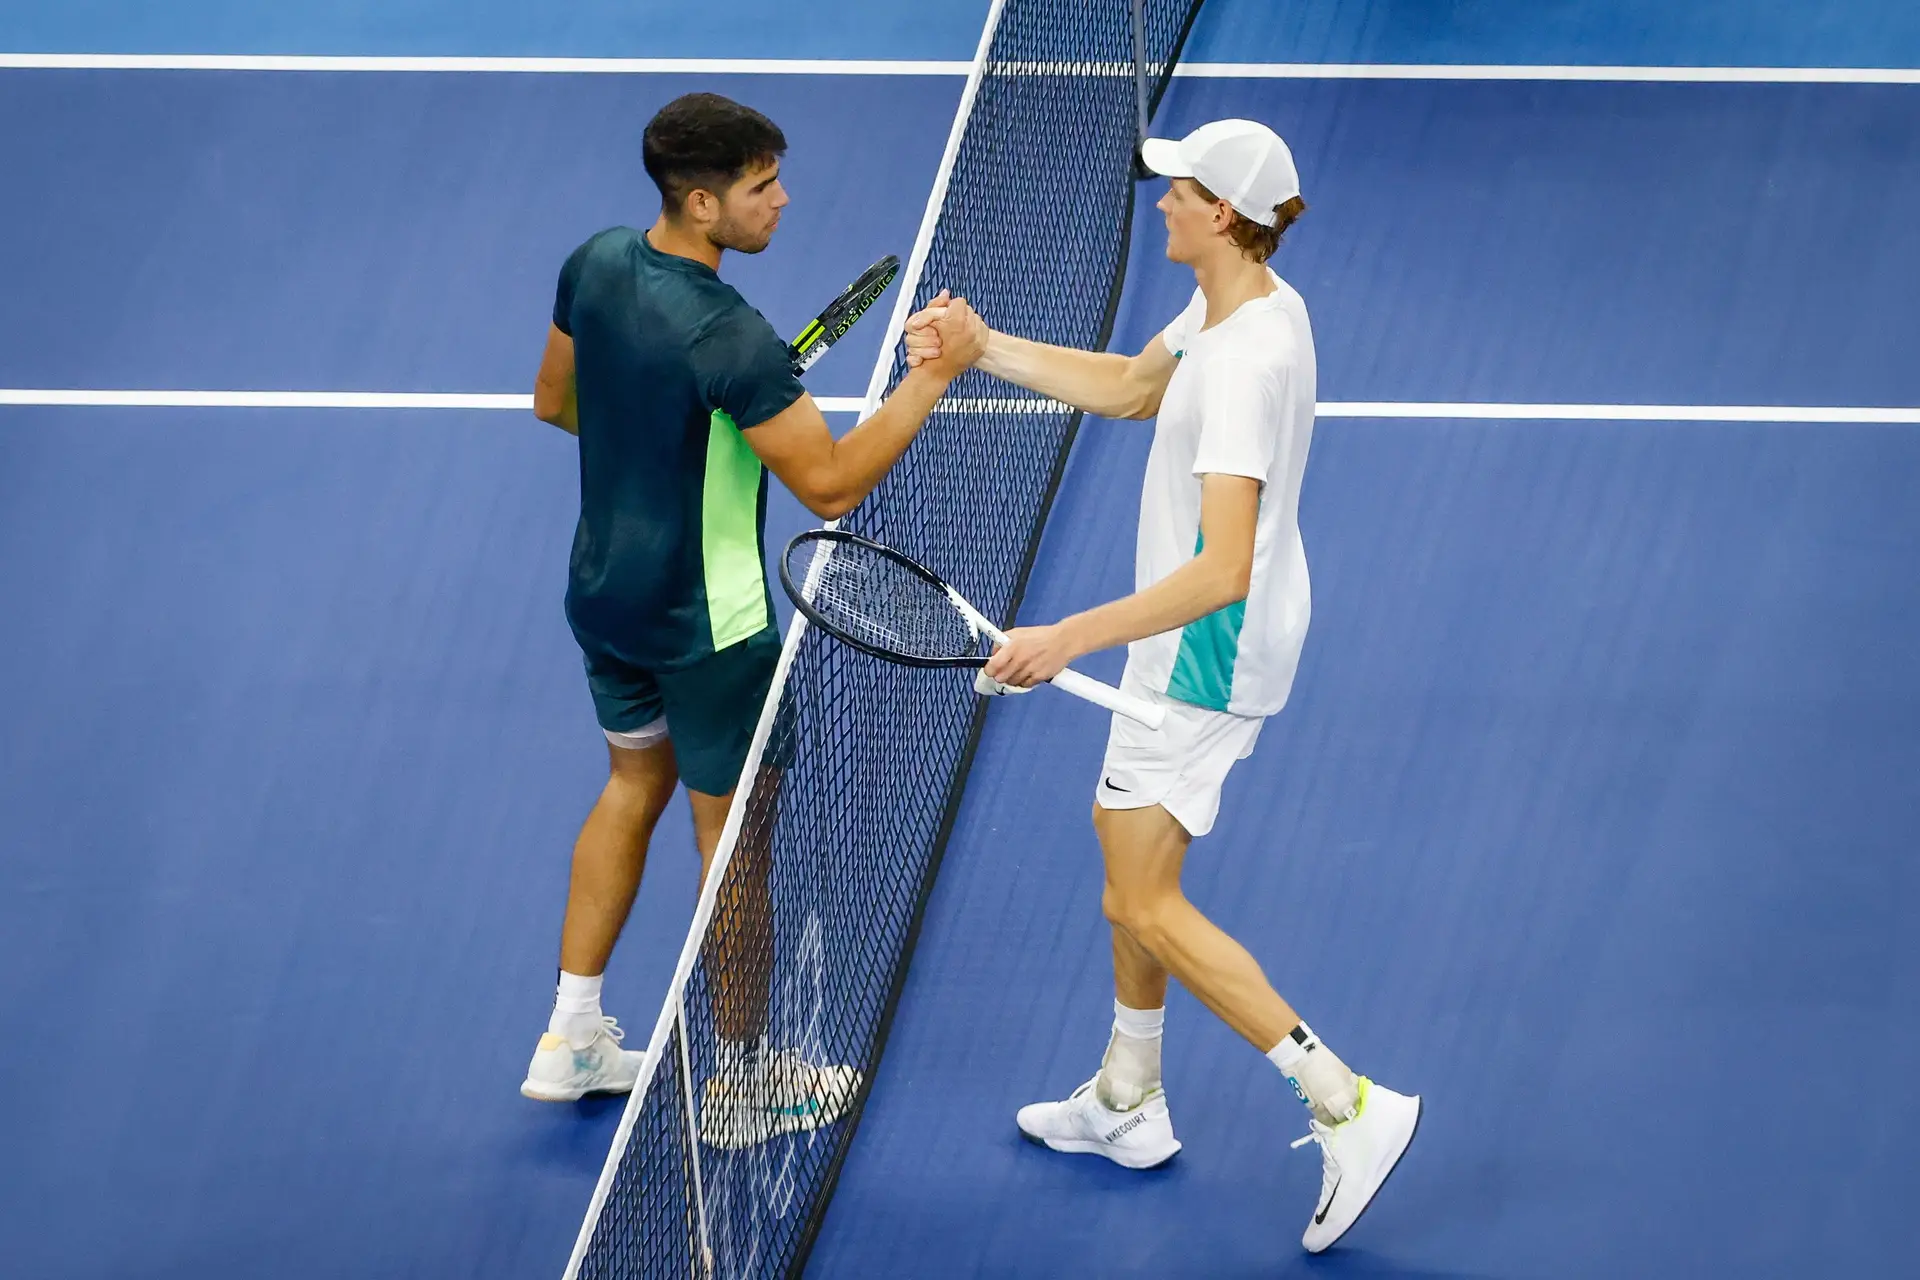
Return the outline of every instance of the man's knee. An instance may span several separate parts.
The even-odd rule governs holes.
[[[614,750],[608,776],[600,798],[601,806],[643,822],[656,822],[670,799],[677,781],[670,752],[664,755]]]
[[[1165,937],[1165,924],[1169,909],[1177,899],[1177,894],[1162,889],[1139,886],[1122,886],[1109,882],[1104,890],[1102,902],[1103,912],[1110,924],[1124,931],[1149,952],[1157,953],[1159,942]]]

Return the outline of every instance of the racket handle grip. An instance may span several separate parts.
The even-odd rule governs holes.
[[[1130,718],[1153,730],[1160,729],[1164,721],[1165,709],[1070,669],[1063,669],[1050,682],[1059,689],[1113,712]]]

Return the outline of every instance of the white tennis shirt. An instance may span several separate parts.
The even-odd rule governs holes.
[[[1129,670],[1148,687],[1197,706],[1253,717],[1276,714],[1288,700],[1310,619],[1310,583],[1298,521],[1299,498],[1316,412],[1316,363],[1307,310],[1298,292],[1269,270],[1275,292],[1246,303],[1212,328],[1205,328],[1206,301],[1197,288],[1189,305],[1164,331],[1163,340],[1179,361],[1162,401],[1144,479],[1136,555],[1136,590],[1148,588],[1193,559],[1201,548],[1201,476],[1212,473],[1246,476],[1262,481],[1250,591],[1246,599],[1175,630],[1134,642],[1129,649]]]

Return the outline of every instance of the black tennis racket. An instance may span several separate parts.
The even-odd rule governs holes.
[[[887,661],[921,667],[982,667],[1008,637],[935,573],[902,553],[875,541],[836,528],[803,531],[789,542],[780,566],[780,581],[798,609],[816,626],[846,644]],[[1067,692],[1158,730],[1164,720],[1164,709],[1069,669],[1061,671],[1050,683]]]
[[[901,268],[898,256],[888,255],[874,264],[813,320],[789,346],[788,352],[795,376],[803,374],[863,316],[886,290]]]

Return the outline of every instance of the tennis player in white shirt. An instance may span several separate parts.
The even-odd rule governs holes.
[[[1143,485],[1133,594],[1045,626],[1017,628],[986,669],[983,692],[1045,682],[1082,654],[1125,643],[1130,649],[1121,688],[1166,707],[1165,725],[1155,732],[1115,715],[1094,799],[1093,820],[1105,858],[1104,911],[1112,926],[1116,1021],[1099,1073],[1063,1101],[1032,1104],[1017,1113],[1022,1132],[1058,1151],[1096,1153],[1131,1169],[1158,1166],[1178,1152],[1160,1071],[1165,992],[1170,974],[1274,1063],[1311,1112],[1309,1137],[1323,1153],[1323,1186],[1302,1244],[1317,1253],[1337,1240],[1368,1206],[1413,1139],[1422,1103],[1353,1073],[1271,986],[1256,959],[1185,899],[1179,881],[1186,848],[1213,826],[1225,778],[1288,699],[1310,618],[1309,576],[1296,516],[1315,414],[1316,365],[1308,314],[1299,294],[1265,265],[1287,227],[1305,210],[1293,157],[1275,132],[1253,121],[1223,119],[1176,141],[1151,140],[1143,147],[1147,167],[1172,180],[1157,207],[1166,216],[1168,258],[1193,268],[1198,285],[1186,309],[1136,357],[1041,345],[989,329],[979,367],[1003,379],[1106,418],[1158,418]],[[935,309],[915,317],[906,336],[910,363],[936,357]]]

